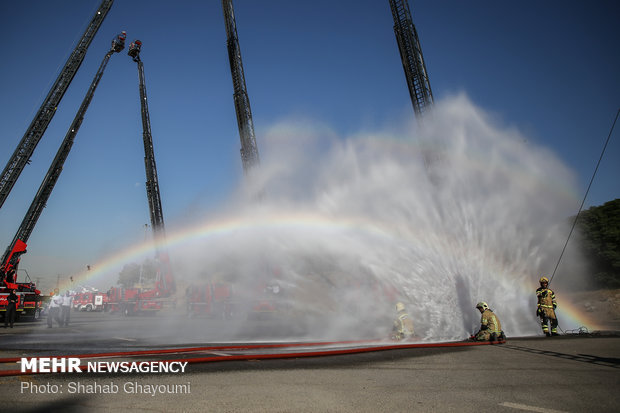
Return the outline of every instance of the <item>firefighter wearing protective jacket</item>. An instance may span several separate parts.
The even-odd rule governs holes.
[[[504,340],[505,336],[501,328],[501,324],[498,317],[495,315],[486,302],[478,302],[476,308],[481,312],[481,325],[480,329],[473,337],[474,340],[479,341],[493,341]]]
[[[539,281],[541,287],[536,290],[537,300],[538,301],[536,315],[540,317],[542,330],[547,337],[559,335],[557,331],[558,324],[557,317],[555,313],[555,309],[557,306],[555,295],[553,291],[548,288],[549,280],[547,277],[542,277]],[[551,331],[549,331],[549,323],[551,326]]]
[[[402,302],[398,302],[396,305],[397,316],[393,323],[392,340],[401,340],[409,338],[414,335],[414,330],[413,323],[410,317],[406,311],[404,304]]]
[[[15,289],[10,289],[10,293],[7,297],[7,305],[5,315],[4,326],[6,329],[9,324],[12,329],[15,320],[16,314],[16,310],[19,300],[18,296],[15,293]]]

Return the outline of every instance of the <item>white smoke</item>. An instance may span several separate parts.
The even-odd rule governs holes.
[[[520,133],[497,122],[462,95],[438,102],[419,128],[409,124],[343,138],[325,126],[307,121],[282,122],[269,129],[261,143],[261,165],[220,215],[207,220],[238,219],[261,224],[211,238],[174,254],[184,262],[193,262],[191,271],[212,273],[243,287],[237,289],[242,300],[253,301],[259,280],[279,283],[282,308],[293,324],[303,325],[308,336],[319,338],[384,338],[389,335],[396,300],[404,302],[415,323],[417,337],[428,340],[463,339],[477,329],[480,315],[474,307],[478,301],[486,301],[501,319],[504,330],[510,336],[538,333],[540,329],[534,316],[534,291],[542,271],[550,273],[567,237],[567,220],[578,208],[573,174],[552,152],[527,141]],[[298,217],[298,224],[290,219],[282,226],[286,217]]]

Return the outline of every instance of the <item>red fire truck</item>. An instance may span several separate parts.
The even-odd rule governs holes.
[[[17,240],[8,252],[0,267],[0,315],[4,318],[8,302],[7,297],[13,289],[18,296],[17,313],[17,318],[29,320],[38,320],[41,314],[42,300],[40,291],[36,288],[35,283],[31,281],[26,272],[26,278],[23,282],[17,281],[17,265],[19,261],[19,256],[26,252],[26,244],[20,240]]]
[[[146,288],[144,287],[111,287],[107,293],[107,302],[103,309],[112,313],[119,313],[127,316],[136,314],[153,313],[158,311],[167,306],[174,306],[176,303],[172,296],[176,290],[175,280],[171,270],[169,259],[166,253],[160,251],[158,254],[158,259],[156,279],[154,286]]]
[[[194,317],[199,315],[203,315],[225,319],[231,319],[233,314],[232,291],[232,284],[221,283],[211,283],[196,285],[191,285],[186,289],[187,309],[188,318]]]
[[[108,295],[103,292],[84,292],[76,294],[73,298],[73,309],[76,311],[85,311],[89,312],[94,311],[103,311],[108,301]]]

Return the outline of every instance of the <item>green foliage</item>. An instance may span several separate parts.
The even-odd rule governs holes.
[[[157,266],[154,260],[146,259],[142,265],[135,263],[131,263],[124,265],[124,266],[119,274],[118,284],[126,288],[129,288],[141,283],[142,285],[151,283],[157,278]]]
[[[125,288],[133,287],[138,281],[140,276],[140,266],[135,263],[131,263],[123,266],[122,270],[119,274],[119,278],[117,283]]]
[[[577,225],[582,235],[585,252],[591,261],[593,272],[593,277],[598,287],[605,288],[620,288],[620,199],[607,202],[601,206],[593,207],[581,212]]]

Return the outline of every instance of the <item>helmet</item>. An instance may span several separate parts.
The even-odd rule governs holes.
[[[403,311],[405,310],[405,306],[402,302],[398,302],[397,304],[396,302],[396,311],[398,312]]]
[[[544,277],[540,278],[539,283],[549,283],[549,279],[548,278],[543,276]]]
[[[476,308],[483,308],[481,309],[485,310],[489,309],[488,304],[485,302],[479,302],[476,304]]]

